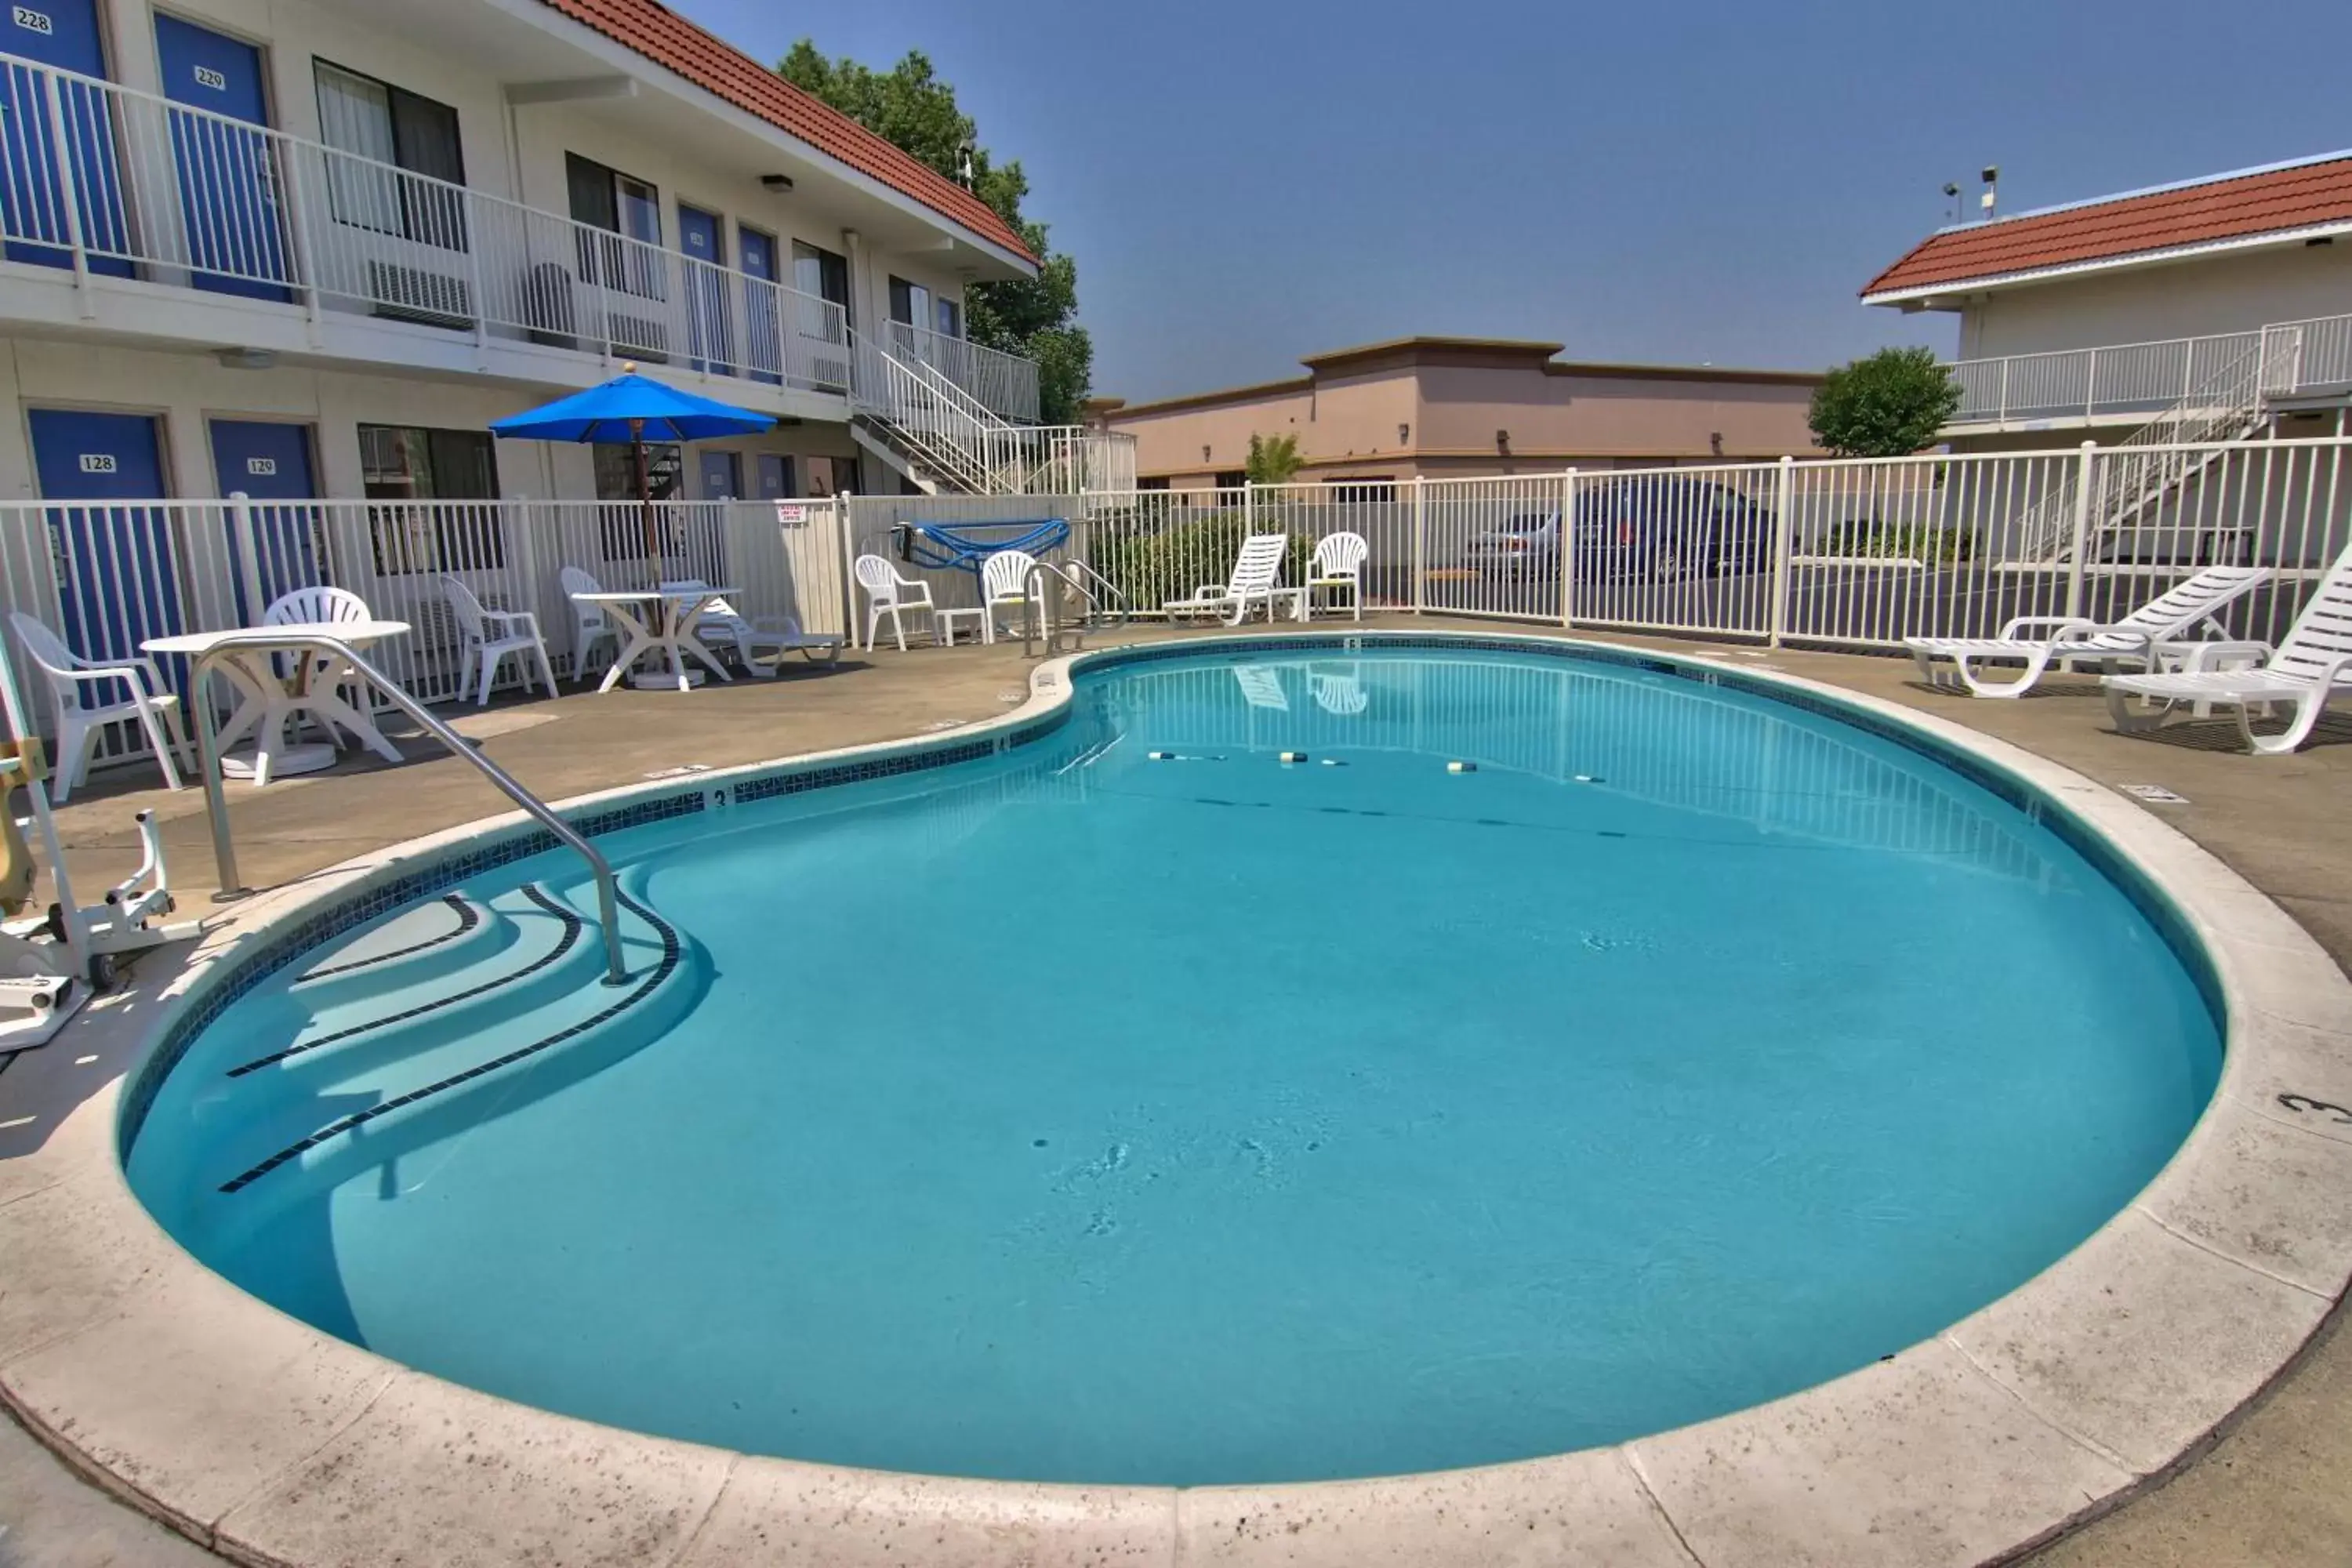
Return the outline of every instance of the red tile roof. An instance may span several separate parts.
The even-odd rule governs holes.
[[[1862,289],[1864,298],[2144,254],[2352,221],[2352,154],[2338,154],[2287,166],[2232,175],[1937,232],[1913,248]]]
[[[1034,263],[1037,259],[1010,226],[973,194],[782,79],[744,53],[652,0],[541,0],[549,6],[615,41],[702,89],[933,209],[973,233]]]

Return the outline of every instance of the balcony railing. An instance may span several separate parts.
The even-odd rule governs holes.
[[[496,339],[676,365],[804,390],[847,394],[854,371],[846,314],[836,303],[572,219],[240,121],[16,57],[0,56],[0,228],[8,259],[71,268],[77,278],[112,275],[303,305],[315,315],[352,311]],[[937,352],[1000,414],[1035,417],[1034,365],[943,339]]]
[[[1953,424],[2158,414],[2179,405],[2260,346],[2263,351],[2261,391],[2270,397],[2352,382],[2352,314],[2274,324],[2252,331],[1955,362],[1948,367],[1964,394]]]
[[[1032,425],[1040,418],[1038,368],[1034,362],[895,320],[886,324],[890,355],[903,363],[923,364],[940,374],[997,416]]]

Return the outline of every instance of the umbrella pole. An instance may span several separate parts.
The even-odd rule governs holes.
[[[662,578],[662,552],[650,489],[648,452],[643,437],[644,420],[632,419],[630,423],[633,454],[641,505],[641,517],[649,566],[653,575],[648,587],[658,588]]]

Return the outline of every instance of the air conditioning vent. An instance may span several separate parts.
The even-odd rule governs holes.
[[[457,330],[471,330],[474,319],[466,279],[424,268],[380,260],[369,261],[370,284],[375,315]]]

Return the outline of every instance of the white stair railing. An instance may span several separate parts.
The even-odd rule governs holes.
[[[2251,435],[2259,426],[2268,356],[2265,336],[2257,334],[2250,346],[2168,409],[2120,441],[2100,447],[2082,547],[2094,554],[2115,532],[2128,527],[2218,458],[2229,444]],[[2018,552],[2026,559],[2072,560],[2074,552],[2074,493],[2062,488],[2045,495],[2023,521]]]

